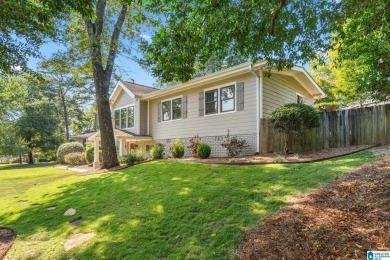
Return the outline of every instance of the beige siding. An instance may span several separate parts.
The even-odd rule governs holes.
[[[176,93],[176,94],[159,99],[151,100],[149,104],[150,114],[150,133],[154,139],[165,139],[191,137],[197,134],[201,136],[219,136],[226,135],[229,128],[232,134],[249,134],[256,133],[256,80],[254,76],[249,74],[233,79],[225,80],[220,82],[201,86],[195,89]],[[225,85],[232,82],[241,82],[244,81],[244,110],[239,111],[206,116],[199,116],[199,92],[211,88]],[[188,98],[188,104],[187,108],[188,112],[186,119],[174,120],[172,121],[158,122],[158,102],[169,98],[181,96],[185,94]]]
[[[147,111],[148,107],[147,105],[147,101],[140,101],[140,122],[139,120],[140,128],[140,135],[147,135]]]
[[[265,118],[269,116],[272,111],[285,104],[290,103],[296,103],[297,97],[297,93],[301,94],[304,98],[304,103],[309,105],[313,105],[313,98],[293,77],[289,76],[274,74],[269,77],[264,77],[263,82],[263,115]]]
[[[133,133],[138,134],[139,134],[138,128],[139,116],[138,109],[139,111],[138,103],[135,99],[131,97],[128,93],[123,90],[122,89],[112,106],[112,120],[114,120],[114,111],[119,108],[128,107],[126,106],[134,105],[134,127],[130,128],[123,128]]]

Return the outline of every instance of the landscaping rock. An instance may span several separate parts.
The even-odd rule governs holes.
[[[81,224],[83,221],[82,217],[80,217],[70,222],[70,225],[76,227],[80,225],[81,225]]]
[[[48,209],[47,210],[51,211],[52,210],[56,209],[56,206],[50,206],[46,208]]]
[[[70,235],[67,239],[64,245],[64,249],[67,251],[84,243],[88,241],[94,237],[95,235],[95,233],[91,232],[89,233],[79,233]]]
[[[75,215],[76,211],[74,208],[70,208],[64,212],[64,216],[71,216]]]

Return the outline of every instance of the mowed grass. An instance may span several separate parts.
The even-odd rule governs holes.
[[[74,172],[52,168],[52,166],[0,166],[0,225],[12,227],[17,230],[18,236],[16,242],[7,256],[11,259],[68,259],[73,257],[79,259],[233,259],[235,251],[243,237],[246,228],[253,226],[263,217],[285,205],[288,198],[330,182],[339,175],[376,158],[370,152],[366,151],[352,155],[310,164],[279,164],[252,166],[235,166],[207,165],[166,161],[156,161],[128,168],[121,171],[99,175],[81,176]],[[80,232],[95,232],[96,236],[91,240],[69,251],[63,249],[66,238],[71,234]],[[71,227],[68,222],[81,216],[85,221],[78,227]],[[67,217],[63,216],[64,211],[72,206],[78,211],[75,216]],[[54,205],[58,207],[50,212],[46,208]],[[20,200],[29,200],[22,204]]]

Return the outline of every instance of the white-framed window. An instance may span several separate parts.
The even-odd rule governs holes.
[[[236,83],[230,83],[213,89],[205,90],[205,115],[209,115],[227,112],[234,112],[236,109]]]
[[[302,95],[298,93],[296,93],[297,101],[298,104],[302,104],[304,101],[303,95]]]
[[[180,98],[175,98],[168,100],[162,101],[161,104],[161,109],[162,121],[167,121],[181,119],[182,117],[182,97],[178,97]]]
[[[130,128],[134,127],[134,105],[131,105],[131,106],[119,108],[119,109],[114,110],[114,120],[115,128],[119,129]]]

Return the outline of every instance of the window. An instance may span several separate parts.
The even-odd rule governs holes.
[[[115,128],[120,128],[120,110],[115,110],[114,114]]]
[[[235,86],[233,85],[225,87],[221,88],[220,87],[221,98],[220,96],[221,104],[221,112],[235,111]]]
[[[205,98],[206,114],[213,114],[218,113],[218,91],[216,88],[215,90],[207,91],[205,93]]]
[[[165,121],[171,120],[171,100],[163,102],[162,103],[162,120]]]
[[[177,98],[172,100],[172,118],[173,120],[177,119],[181,119],[182,115],[182,100],[181,98]]]
[[[298,94],[297,95],[297,102],[298,104],[302,104],[303,102],[303,96],[302,96]]]
[[[134,106],[130,106],[130,108],[129,106],[127,112],[128,122],[128,128],[130,128],[134,127]]]
[[[127,117],[126,113],[127,115],[127,110],[126,108],[122,108],[120,111],[121,117],[120,116],[121,120],[120,119],[121,123],[120,121],[121,125],[121,128],[126,128],[126,118],[127,120],[126,116]]]
[[[162,121],[166,121],[180,119],[182,118],[182,98],[175,98],[175,99],[164,101],[160,104],[162,104]]]

